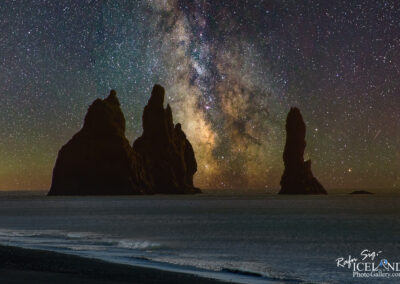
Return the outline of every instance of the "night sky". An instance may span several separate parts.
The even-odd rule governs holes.
[[[195,178],[195,185],[205,188],[245,188],[276,192],[283,169],[282,153],[285,141],[285,119],[291,105],[299,107],[307,125],[307,145],[305,159],[312,158],[314,174],[327,189],[364,188],[392,189],[400,187],[400,4],[396,1],[283,1],[239,1],[231,0],[209,1],[97,1],[93,0],[57,1],[3,1],[0,6],[0,189],[46,189],[50,186],[52,170],[58,151],[80,128],[89,105],[96,97],[105,97],[111,88],[116,89],[127,121],[127,137],[131,143],[141,134],[141,115],[154,83],[165,86],[167,99],[172,107],[175,122],[181,123],[196,152],[199,168]]]

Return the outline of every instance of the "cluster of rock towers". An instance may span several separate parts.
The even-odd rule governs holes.
[[[90,106],[86,115],[83,126],[59,152],[53,172],[53,181],[48,195],[119,195],[142,194],[176,194],[197,193],[201,191],[193,185],[193,176],[197,170],[197,165],[193,148],[183,132],[179,123],[174,125],[170,106],[163,107],[165,91],[160,85],[155,85],[148,103],[144,109],[142,120],[143,128],[143,134],[131,146],[125,135],[125,118],[115,91],[113,89],[106,99],[96,99]]]
[[[60,150],[54,167],[52,184],[48,195],[122,195],[145,194],[189,194],[202,192],[193,185],[193,177],[197,170],[197,164],[192,146],[188,140],[179,123],[174,126],[172,112],[169,105],[164,109],[164,102],[165,90],[161,85],[154,85],[148,104],[145,106],[142,118],[143,134],[130,145],[125,135],[125,118],[115,91],[113,89],[106,99],[96,99],[90,106],[86,115],[82,129],[65,145]],[[285,168],[281,181],[281,189],[279,194],[327,194],[323,187],[313,175],[311,169],[311,161],[304,161],[306,127],[299,109],[291,108],[286,120],[286,129],[287,137],[283,157]]]

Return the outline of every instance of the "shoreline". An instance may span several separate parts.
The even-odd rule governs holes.
[[[49,251],[23,248],[11,246],[0,245],[0,283],[56,283],[60,284],[67,283],[85,283],[89,284],[100,283],[141,283],[145,284],[150,283],[189,283],[193,284],[200,283],[210,284],[227,283],[216,279],[207,278],[187,273],[172,272],[159,269],[113,263],[101,260]]]

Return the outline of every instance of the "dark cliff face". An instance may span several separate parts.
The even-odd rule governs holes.
[[[142,194],[148,187],[140,156],[134,152],[125,136],[125,119],[120,107],[115,91],[111,91],[109,96],[105,100],[96,99],[89,108],[82,129],[65,145],[60,149],[53,173],[52,185],[48,195],[103,195],[126,194]]]
[[[143,126],[143,134],[134,142],[133,147],[136,152],[142,157],[144,165],[150,185],[149,193],[181,194],[186,193],[196,193],[201,191],[193,186],[193,176],[197,170],[197,165],[193,149],[181,128],[180,123],[174,126],[171,109],[168,104],[165,110],[163,106],[165,92],[163,87],[159,85],[155,85],[148,103],[144,109],[142,118]]]
[[[311,160],[305,161],[303,157],[306,144],[305,138],[306,134],[306,127],[299,109],[295,108],[291,108],[286,121],[286,129],[287,137],[283,157],[285,168],[281,181],[281,189],[279,194],[327,194],[327,192],[319,182],[313,175],[311,169]]]

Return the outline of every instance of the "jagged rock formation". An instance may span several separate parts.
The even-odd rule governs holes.
[[[82,128],[59,152],[53,172],[53,181],[48,195],[106,195],[143,194],[148,188],[148,184],[140,156],[133,150],[125,136],[125,119],[116,96],[116,92],[112,90],[107,98],[103,100],[99,99],[95,100],[89,108]]]
[[[279,194],[327,194],[325,189],[313,175],[311,169],[311,160],[305,161],[303,157],[306,144],[305,138],[306,132],[306,127],[299,109],[297,108],[291,108],[286,121],[286,129],[287,137],[283,157],[285,168],[280,184],[282,185]]]
[[[59,152],[53,172],[53,181],[48,195],[112,195],[164,193],[169,194],[198,193],[201,191],[193,186],[193,176],[197,170],[197,165],[193,149],[181,128],[180,124],[173,125],[172,111],[169,104],[166,109],[163,108],[164,90],[161,86],[155,85],[151,96],[143,114],[143,135],[136,140],[132,148],[125,136],[125,119],[115,92],[113,89],[105,100],[96,99],[89,108],[82,128]]]
[[[197,165],[193,149],[181,128],[180,123],[174,126],[171,108],[168,104],[165,110],[163,106],[165,91],[163,87],[159,85],[155,85],[147,105],[145,106],[142,118],[143,132],[142,136],[137,139],[133,145],[134,150],[142,157],[144,165],[150,185],[150,189],[151,193],[175,194],[192,193],[197,193],[201,191],[193,186],[193,176],[197,170]]]

